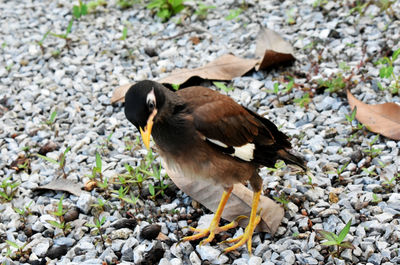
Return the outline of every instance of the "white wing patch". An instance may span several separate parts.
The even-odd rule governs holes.
[[[222,147],[227,148],[228,146],[220,141],[214,139],[206,138],[207,140],[214,144]]]
[[[230,155],[235,156],[245,161],[251,161],[254,157],[255,144],[253,143],[249,143],[239,147],[233,147],[235,151],[233,154]]]

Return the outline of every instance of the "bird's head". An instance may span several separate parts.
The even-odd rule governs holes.
[[[149,149],[150,141],[150,137],[153,125],[154,119],[157,114],[159,110],[163,105],[165,101],[165,97],[164,88],[161,84],[153,81],[145,80],[146,81],[141,81],[131,86],[127,92],[125,96],[125,115],[128,120],[140,131],[143,141],[147,149]]]

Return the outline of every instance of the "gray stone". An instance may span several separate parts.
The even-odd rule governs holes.
[[[197,252],[191,252],[189,256],[189,259],[192,265],[201,265],[201,261],[197,254],[195,253]]]
[[[368,258],[368,262],[372,263],[374,265],[380,265],[383,257],[382,256],[382,255],[378,253],[374,253]]]
[[[281,251],[280,255],[282,258],[285,264],[294,264],[296,259],[295,260],[295,256],[292,250],[286,250],[282,252]]]
[[[207,246],[197,246],[196,249],[199,254],[201,259],[210,261],[213,264],[222,264],[226,263],[229,259],[226,255],[222,254],[221,256],[221,252],[213,247],[209,246],[205,245]]]
[[[32,248],[32,252],[35,253],[36,256],[40,257],[44,257],[46,254],[50,246],[50,244],[48,240],[42,240],[41,242],[36,245]]]
[[[95,202],[95,198],[88,193],[84,192],[83,192],[79,198],[76,204],[76,205],[83,213],[88,214],[92,206]]]

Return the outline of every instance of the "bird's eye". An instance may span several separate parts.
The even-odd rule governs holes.
[[[150,111],[154,110],[155,106],[155,102],[152,100],[148,100],[147,102],[148,108]]]

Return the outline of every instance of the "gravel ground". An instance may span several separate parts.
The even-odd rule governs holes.
[[[0,211],[0,264],[102,264],[206,264],[400,264],[400,209],[399,158],[400,143],[357,128],[357,122],[348,123],[345,116],[350,111],[344,91],[326,92],[317,81],[352,76],[347,83],[356,97],[368,103],[399,102],[399,96],[378,88],[378,81],[386,88],[391,81],[379,78],[379,67],[374,62],[400,47],[400,2],[396,1],[388,10],[382,10],[373,3],[362,12],[352,11],[356,1],[215,1],[204,20],[194,14],[195,3],[188,3],[191,7],[164,24],[140,3],[122,11],[114,1],[73,22],[68,41],[50,34],[43,40],[46,32],[65,33],[70,18],[73,2],[67,1],[0,1],[1,36],[0,79],[0,179],[2,187]],[[120,184],[117,175],[128,174],[124,164],[145,169],[151,159],[156,166],[160,159],[146,157],[146,150],[135,142],[138,134],[124,117],[123,105],[111,106],[110,100],[114,87],[130,82],[167,76],[173,69],[198,67],[226,53],[251,58],[255,48],[255,41],[260,25],[276,31],[294,46],[297,59],[293,66],[252,73],[232,80],[235,89],[229,93],[236,101],[268,117],[291,136],[294,148],[304,155],[314,176],[311,183],[306,176],[293,174],[286,167],[272,174],[266,169],[260,170],[264,180],[264,195],[287,199],[284,219],[275,236],[258,232],[253,238],[254,255],[250,258],[245,247],[226,255],[220,255],[223,248],[216,243],[198,248],[197,242],[176,244],[180,238],[189,233],[184,227],[203,223],[211,213],[183,193],[166,177],[162,183],[170,185],[162,193],[150,200],[149,186],[160,185],[161,181],[151,177],[136,185],[131,184],[130,194],[140,197],[135,205],[121,199],[113,191],[125,186]],[[96,164],[96,152],[100,153],[102,178],[110,180],[104,189],[98,188],[75,195],[65,193],[62,202],[65,210],[64,221],[71,227],[64,231],[49,221],[61,222],[54,213],[63,193],[58,191],[35,189],[65,175],[68,180],[84,184],[88,182]],[[347,239],[355,248],[341,251],[340,258],[330,255],[334,249],[323,245],[318,230],[323,229],[338,234],[350,219],[352,223]],[[270,92],[277,81],[282,89],[290,82],[285,76],[293,76],[295,84],[291,91],[277,96]],[[36,156],[38,152],[56,160],[66,150],[64,173],[57,165]],[[104,221],[100,234],[84,224],[93,224],[97,218]],[[242,13],[232,20],[225,19],[229,12],[242,7],[246,3]],[[303,97],[309,92],[310,102],[305,108],[294,101]],[[13,195],[9,186],[11,182],[19,183]],[[128,29],[126,39],[120,40],[124,27]],[[400,77],[400,65],[397,59],[395,74]],[[55,110],[57,114],[53,122],[49,117]],[[221,235],[216,240],[223,240],[227,236]],[[233,236],[236,230],[226,234]]]

